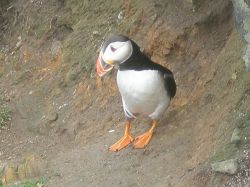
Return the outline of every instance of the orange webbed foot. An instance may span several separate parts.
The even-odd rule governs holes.
[[[148,144],[151,139],[153,132],[147,132],[135,138],[133,145],[134,148],[136,148],[140,149],[145,148],[147,144]]]
[[[116,152],[126,147],[127,146],[134,140],[129,131],[130,131],[130,123],[128,120],[125,125],[125,132],[123,137],[117,142],[111,146],[109,147],[109,151]]]
[[[146,146],[150,141],[152,137],[154,128],[156,127],[157,122],[154,120],[153,119],[152,126],[146,133],[145,133],[135,138],[134,142],[133,143],[133,147],[139,149],[145,148]]]
[[[109,147],[109,151],[116,152],[124,148],[130,144],[133,140],[133,138],[129,133],[128,135],[124,135],[120,140],[111,146]]]

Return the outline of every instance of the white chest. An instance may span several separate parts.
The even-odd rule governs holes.
[[[164,82],[162,77],[158,71],[152,70],[146,70],[140,71],[128,70],[126,71],[118,71],[117,78],[117,84],[123,100],[123,104],[124,108],[134,114],[150,115],[160,108],[163,108],[156,114],[163,112],[166,108],[170,99],[168,96],[164,86]]]

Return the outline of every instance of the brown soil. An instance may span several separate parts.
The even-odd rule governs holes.
[[[36,154],[44,160],[46,166],[41,175],[47,178],[46,186],[184,186],[229,186],[229,182],[233,180],[233,176],[221,175],[211,172],[209,163],[213,160],[227,159],[240,149],[231,146],[225,151],[216,151],[229,143],[235,116],[247,109],[250,99],[249,94],[250,79],[244,69],[244,64],[241,60],[241,52],[243,45],[233,26],[231,2],[225,0],[207,1],[195,8],[185,1],[148,1],[144,3],[137,1],[80,1],[74,0],[66,1],[58,0],[48,1],[44,0],[36,1],[17,0],[7,4],[2,15],[7,21],[2,24],[0,62],[0,89],[12,111],[12,119],[7,130],[0,130],[0,166],[12,163],[18,165],[27,154]],[[148,147],[143,150],[137,150],[129,147],[117,153],[111,153],[106,149],[123,135],[124,120],[120,97],[115,82],[115,71],[101,80],[95,75],[94,64],[98,49],[104,37],[113,32],[121,32],[133,38],[154,61],[166,66],[173,71],[177,82],[177,94],[160,122]],[[145,131],[149,126],[147,120],[138,119],[133,122],[132,132],[135,136]],[[123,17],[120,21],[117,16],[122,11]]]

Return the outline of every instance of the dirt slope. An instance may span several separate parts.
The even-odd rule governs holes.
[[[35,155],[44,162],[37,175],[28,175],[21,178],[19,171],[11,182],[32,177],[46,177],[46,186],[195,186],[245,186],[248,179],[246,173],[240,172],[233,176],[218,174],[210,170],[210,162],[243,157],[243,152],[249,149],[248,141],[236,146],[230,143],[231,135],[240,116],[250,116],[247,112],[250,101],[249,93],[250,78],[241,59],[241,53],[244,46],[234,28],[231,3],[225,0],[205,1],[198,6],[194,6],[187,1],[162,0],[152,1],[85,1],[71,0],[33,1],[17,0],[6,4],[1,15],[5,21],[1,24],[0,79],[1,93],[6,99],[12,111],[12,119],[7,130],[0,130],[0,169],[7,165],[19,165],[27,155]],[[98,50],[104,38],[113,32],[122,33],[131,37],[140,45],[142,50],[156,62],[165,65],[173,71],[177,82],[177,94],[161,121],[149,146],[144,150],[134,150],[131,146],[118,153],[111,153],[107,151],[108,146],[120,138],[123,132],[124,120],[120,97],[115,82],[115,71],[101,80],[95,75],[94,65]],[[148,127],[148,120],[137,120],[133,122],[132,131],[134,135],[144,132]],[[248,127],[243,127],[242,132],[249,130]],[[250,137],[246,132],[243,137]]]

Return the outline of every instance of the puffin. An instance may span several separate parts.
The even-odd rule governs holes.
[[[109,151],[116,152],[126,147],[130,144],[135,148],[140,149],[145,148],[151,139],[154,131],[160,118],[169,105],[171,100],[176,95],[176,83],[173,74],[170,70],[163,66],[154,62],[141,51],[139,46],[131,39],[126,36],[118,34],[112,34],[101,46],[99,55],[96,61],[96,72],[101,78],[115,67],[117,70],[117,83],[121,98],[126,120],[125,125],[125,131],[123,137],[115,143],[109,147]],[[151,126],[148,131],[134,138],[130,131],[131,123],[136,117],[148,117],[151,121]]]

